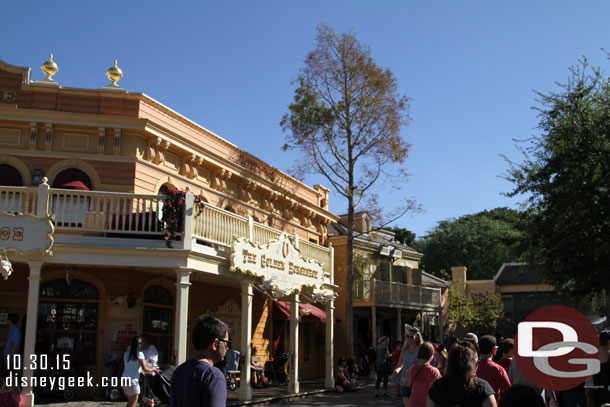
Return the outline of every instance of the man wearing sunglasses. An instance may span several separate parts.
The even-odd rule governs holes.
[[[193,330],[192,339],[197,355],[180,365],[173,374],[171,384],[171,407],[198,407],[202,406],[213,407],[225,407],[227,392],[226,380],[222,372],[213,365],[223,359],[231,345],[228,332],[228,325],[214,317],[204,316],[198,320]]]

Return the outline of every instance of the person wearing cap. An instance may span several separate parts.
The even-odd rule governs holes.
[[[492,361],[492,357],[496,354],[497,349],[495,336],[485,335],[481,339],[479,344],[480,354],[480,358],[476,372],[476,376],[488,382],[494,391],[496,400],[499,399],[503,391],[507,390],[511,385],[508,375],[503,367]]]
[[[478,356],[479,352],[479,347],[478,338],[476,334],[472,333],[467,333],[463,338],[463,342],[466,342],[472,345]]]

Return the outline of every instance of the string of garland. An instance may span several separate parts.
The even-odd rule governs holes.
[[[186,192],[177,189],[170,190],[164,201],[162,208],[160,227],[163,232],[167,247],[172,248],[171,241],[179,234],[184,232],[184,220],[185,200]],[[194,195],[194,208],[196,208],[196,217],[200,216],[205,206],[204,198],[200,195]]]

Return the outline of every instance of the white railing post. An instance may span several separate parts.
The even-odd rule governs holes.
[[[47,183],[48,179],[45,177],[43,177],[42,182],[38,187],[37,210],[36,215],[39,217],[46,217],[48,214],[48,206],[49,190],[49,186]]]
[[[248,216],[248,221],[247,236],[248,240],[253,241],[254,241],[254,221],[252,216]],[[265,244],[268,242],[259,242],[257,243]]]
[[[183,250],[191,250],[192,246],[193,234],[194,208],[194,195],[187,189],[185,196],[185,206],[183,223],[184,227],[183,236]]]

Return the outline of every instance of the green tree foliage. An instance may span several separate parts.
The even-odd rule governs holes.
[[[479,332],[485,329],[493,329],[497,327],[497,322],[503,315],[503,305],[500,293],[473,293],[468,295],[465,291],[463,283],[454,283],[449,290],[449,299],[448,308],[450,324],[455,327],[460,326],[476,332]]]
[[[416,237],[415,233],[405,228],[397,227],[393,227],[389,228],[385,228],[395,233],[395,240],[405,244],[408,246],[412,246],[414,242]]]
[[[532,221],[528,233],[531,244],[530,253],[531,261],[545,266],[547,277],[558,289],[578,297],[585,294],[598,293],[604,288],[610,286],[610,85],[599,69],[590,67],[586,59],[572,68],[566,84],[558,84],[561,90],[547,94],[539,93],[539,124],[540,134],[525,141],[526,146],[520,148],[524,155],[522,163],[511,162],[507,177],[516,186],[509,196],[525,194]]]
[[[424,254],[420,268],[440,276],[440,270],[449,270],[453,266],[466,266],[468,270],[468,279],[492,279],[503,263],[523,260],[527,246],[526,239],[527,218],[524,212],[506,208],[498,208],[491,210],[463,216],[457,219],[442,220],[434,229],[421,239],[415,241],[414,248]]]
[[[301,177],[309,173],[321,174],[328,180],[335,192],[346,199],[348,216],[347,229],[347,299],[348,353],[353,353],[352,310],[354,212],[361,203],[376,202],[376,196],[372,192],[372,187],[391,173],[396,182],[406,179],[403,164],[407,156],[409,145],[401,135],[401,130],[408,122],[408,97],[398,94],[398,83],[390,70],[379,67],[372,59],[369,48],[360,43],[352,33],[337,34],[330,27],[323,25],[318,28],[318,34],[315,47],[308,55],[297,79],[294,100],[288,107],[288,111],[282,118],[281,125],[286,134],[286,143],[283,148],[297,150],[303,155],[293,170],[294,175]],[[405,209],[413,206],[412,202],[405,202]]]

